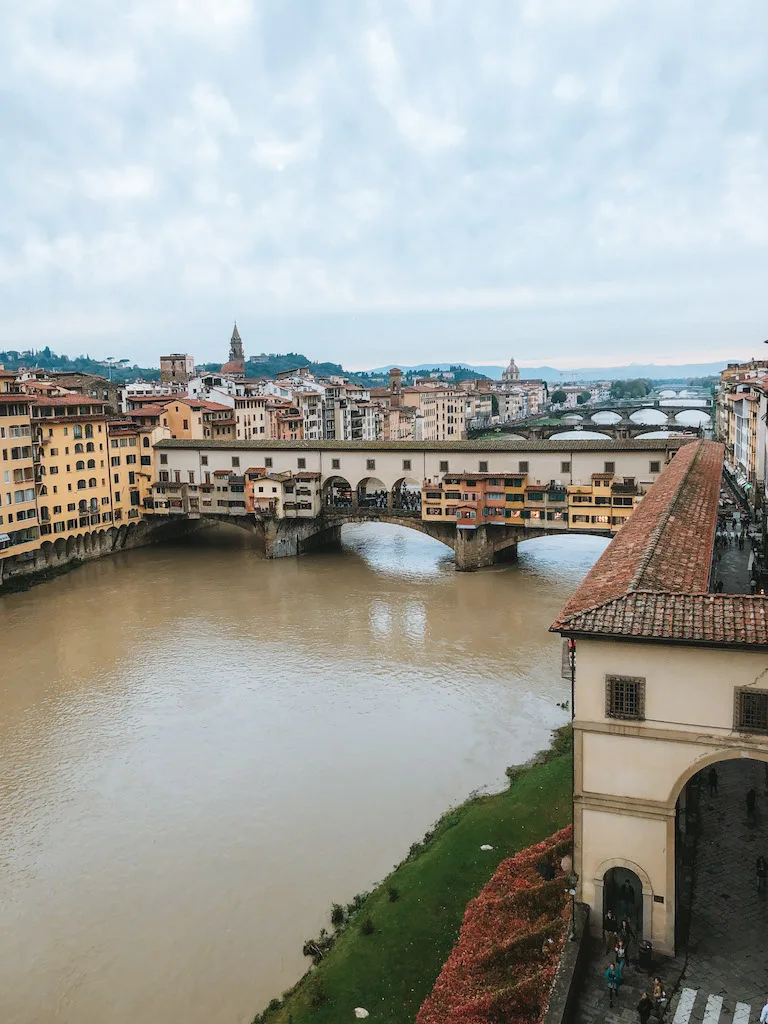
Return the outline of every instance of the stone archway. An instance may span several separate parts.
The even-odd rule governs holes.
[[[351,508],[354,503],[353,494],[351,485],[347,479],[339,475],[330,477],[323,483],[322,492],[322,501],[323,507],[338,508]]]
[[[371,508],[386,509],[390,503],[391,497],[384,482],[375,476],[367,476],[358,482],[356,489],[357,503],[361,508]]]
[[[647,936],[652,935],[653,889],[648,873],[637,863],[626,858],[612,858],[601,863],[597,869],[593,881],[595,893],[595,908],[602,916],[610,905],[615,914],[622,909],[618,892],[625,879],[633,886],[636,898],[636,909],[635,922],[640,921],[639,928],[633,923],[639,939],[643,937],[643,933]]]

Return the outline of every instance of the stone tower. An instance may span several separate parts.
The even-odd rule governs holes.
[[[234,376],[244,376],[245,372],[244,365],[244,357],[243,344],[235,321],[230,343],[229,360],[221,368],[222,373]]]
[[[391,368],[389,374],[390,408],[400,408],[402,403],[402,371],[398,368]]]

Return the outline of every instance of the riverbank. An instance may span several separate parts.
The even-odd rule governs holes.
[[[5,595],[25,592],[40,584],[48,582],[75,570],[84,564],[83,559],[72,559],[71,561],[58,565],[48,567],[23,574],[8,576],[0,585],[0,597]]]
[[[568,824],[571,818],[571,738],[569,729],[559,731],[551,748],[527,766],[509,771],[510,787],[498,794],[473,798],[446,814],[390,875],[366,897],[353,902],[348,920],[337,932],[336,941],[294,988],[256,1017],[253,1024],[330,1024],[353,1019],[355,1007],[367,1008],[373,1020],[397,1024],[411,1024],[433,986],[456,940],[467,904],[496,872],[500,862]],[[329,917],[328,931],[334,933]]]

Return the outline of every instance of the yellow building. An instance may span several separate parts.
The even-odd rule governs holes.
[[[567,486],[568,498],[568,523],[571,530],[609,530],[614,533],[622,527],[642,497],[635,480],[631,478],[624,478],[620,481],[616,480],[613,473],[594,473],[590,485],[571,485]]]
[[[12,375],[4,372],[0,385],[0,579],[2,575],[2,564],[7,558],[19,556],[29,559],[40,545],[35,486],[35,473],[30,412],[32,401],[30,396],[18,394],[6,389],[12,387]]]
[[[140,425],[130,418],[125,420],[116,420],[108,422],[109,461],[113,522],[117,524],[141,519],[146,509],[151,510],[152,483],[154,478],[154,442],[169,435],[168,429],[161,426]]]
[[[108,528],[112,522],[107,425],[104,402],[74,394],[55,397],[38,397],[34,399],[31,418],[36,452],[37,485],[41,535],[50,535],[52,540],[63,539]]]

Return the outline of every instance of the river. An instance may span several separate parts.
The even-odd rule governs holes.
[[[478,788],[500,789],[507,765],[528,759],[569,716],[556,705],[570,696],[561,677],[559,640],[546,629],[606,543],[586,536],[540,539],[521,545],[518,563],[473,574],[455,574],[449,549],[414,532],[384,525],[345,527],[342,551],[270,562],[237,530],[211,530],[183,545],[149,548],[112,556],[25,593],[0,598],[3,646],[0,680],[0,866],[0,1021],[7,1024],[242,1024],[294,982],[307,966],[300,946],[324,924],[332,901],[346,902],[384,876],[445,809]]]

